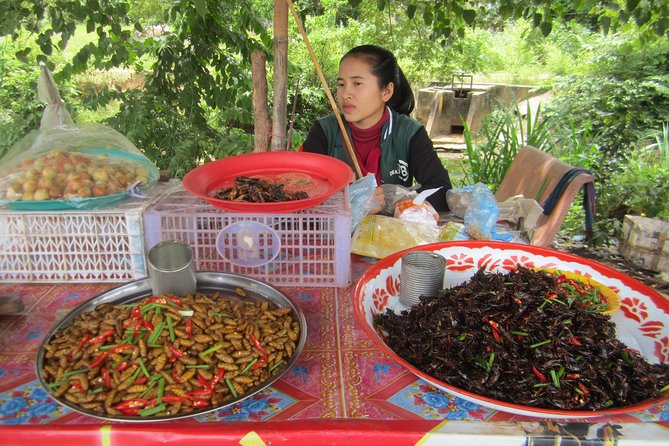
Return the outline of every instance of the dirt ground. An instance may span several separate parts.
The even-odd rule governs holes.
[[[632,264],[620,255],[616,246],[602,247],[592,248],[583,243],[572,242],[559,237],[550,247],[557,250],[573,254],[605,265],[615,269],[643,283],[668,297],[669,297],[669,282],[665,281],[656,273],[652,271],[642,269],[637,266]]]

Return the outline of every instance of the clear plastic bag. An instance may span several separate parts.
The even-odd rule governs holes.
[[[368,214],[370,210],[376,207],[376,203],[374,203],[375,194],[374,194],[377,184],[374,174],[369,174],[364,177],[355,181],[349,185],[349,202],[352,212],[352,233],[356,229],[361,219]]]
[[[431,195],[441,189],[441,187],[438,188],[425,190],[420,193],[413,198],[408,198],[397,202],[394,217],[407,221],[412,221],[437,225],[439,219],[439,215],[431,204],[426,199]]]
[[[467,232],[472,238],[480,240],[492,240],[499,214],[499,211],[495,197],[486,185],[481,183],[478,183],[473,186],[471,191],[472,197],[471,202],[467,207],[464,217],[464,222]]]
[[[381,215],[390,216],[394,215],[397,203],[404,200],[416,197],[418,193],[414,190],[400,185],[392,184],[383,184],[381,187],[384,194],[384,203],[382,208],[379,213]]]
[[[0,161],[0,205],[19,210],[50,210],[99,208],[114,204],[155,184],[159,177],[159,172],[155,165],[123,135],[111,128],[100,124],[75,124],[68,114],[46,67],[42,66],[38,88],[41,99],[47,102],[39,130],[32,131],[14,145]]]

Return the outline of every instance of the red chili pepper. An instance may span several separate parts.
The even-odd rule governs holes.
[[[579,382],[577,384],[581,391],[583,391],[583,393],[588,394],[590,393],[588,389],[584,385],[583,383]]]
[[[119,362],[115,368],[115,371],[120,372],[124,371],[125,370],[129,367],[130,364],[128,360],[121,360],[123,361]]]
[[[131,314],[131,319],[138,320],[140,319],[143,320],[143,315],[142,317],[141,309],[140,305],[137,305],[132,309]]]
[[[90,338],[89,334],[86,334],[82,339],[78,345],[77,348],[77,350],[82,350],[83,348],[87,343]]]
[[[555,293],[549,293],[546,297],[546,299],[551,300],[552,300],[558,297],[559,296]]]
[[[211,397],[213,393],[214,392],[210,389],[198,389],[200,390],[195,390],[187,393],[188,396],[201,397]]]
[[[128,344],[120,344],[107,351],[111,353],[115,353],[136,349],[137,347],[136,345]]]
[[[165,296],[164,298],[165,300],[173,303],[180,306],[181,304],[181,299],[171,296]]]
[[[210,388],[214,388],[222,379],[226,371],[223,367],[219,367],[215,375],[212,379],[210,384]]]
[[[198,372],[197,377],[199,382],[203,387],[205,389],[210,392],[211,392],[212,389],[209,381],[203,376],[199,373]]]
[[[103,363],[109,355],[111,351],[105,351],[102,353],[95,359],[90,363],[89,364],[88,369],[92,369]]]
[[[123,401],[119,403],[112,407],[117,410],[123,411],[131,409],[140,409],[145,407],[149,402],[146,398],[134,398],[129,400]]]
[[[133,383],[133,385],[138,384],[143,384],[147,382],[148,380],[149,379],[145,376],[141,376],[143,377],[138,377]]]
[[[169,343],[167,343],[167,344],[169,348],[172,353],[172,358],[173,356],[176,360],[185,356],[185,354],[173,345]]]
[[[557,280],[557,284],[560,284],[568,281],[569,280],[563,273]]]
[[[577,336],[573,336],[570,340],[570,343],[576,346],[582,346],[582,344],[579,340]]]
[[[206,407],[210,405],[210,402],[206,400],[198,398],[192,398],[191,400],[191,404],[195,407]]]
[[[535,367],[532,368],[532,369],[535,374],[539,379],[539,380],[543,382],[547,382],[547,380],[546,376],[542,373]]]
[[[79,380],[75,380],[71,382],[71,387],[74,387],[79,393],[83,393],[83,388],[81,383]]]
[[[92,338],[88,340],[89,345],[90,344],[94,344],[103,343],[114,334],[114,329],[111,329],[107,331],[98,336]]]
[[[582,376],[580,375],[582,374],[576,373],[572,374],[567,374],[565,375],[567,379],[578,379]]]
[[[193,325],[191,317],[186,320],[186,332],[189,339],[192,339],[193,337]]]
[[[131,321],[126,328],[133,326],[133,335],[137,335],[142,326],[144,319],[141,312],[141,305],[137,305],[132,309],[131,316]]]
[[[262,346],[258,340],[253,334],[249,334],[249,336],[248,336],[255,348],[259,350],[265,356],[269,356],[269,352]]]
[[[173,368],[172,371],[172,378],[178,383],[182,384],[183,382],[177,373],[176,369]]]
[[[492,329],[492,333],[495,340],[498,344],[501,340],[501,338],[499,330],[499,324],[493,320],[488,320],[487,317],[484,317],[484,320],[490,325]]]
[[[105,366],[100,369],[101,376],[102,375],[105,387],[110,388],[111,386],[111,375]]]
[[[257,362],[251,366],[251,370],[253,370],[266,366],[267,362],[266,361],[266,357],[263,357],[257,361]]]
[[[119,409],[122,413],[123,415],[128,416],[139,416],[139,412],[140,408],[131,408],[127,409]]]

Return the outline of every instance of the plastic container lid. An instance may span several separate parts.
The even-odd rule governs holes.
[[[248,267],[257,267],[265,265],[277,257],[281,249],[281,241],[279,235],[270,227],[262,223],[250,221],[239,221],[231,224],[223,228],[219,233],[216,240],[216,248],[219,254],[227,261],[237,266]]]

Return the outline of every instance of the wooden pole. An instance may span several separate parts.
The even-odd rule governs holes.
[[[288,9],[286,4],[280,0],[275,0],[274,9],[274,82],[273,109],[271,151],[280,151],[285,150],[287,105],[287,64],[288,42]]]
[[[358,179],[363,177],[356,155],[349,137],[342,120],[340,112],[327,84],[327,82],[322,72],[320,65],[306,34],[306,32],[300,19],[291,0],[286,0],[294,18],[314,64],[318,75],[330,103],[332,109],[336,118],[346,146],[353,162]]]
[[[289,123],[288,138],[287,136],[286,150],[290,150],[291,146],[291,141],[294,122],[299,91],[299,76],[295,84],[295,91],[293,99],[292,111],[291,116]]]
[[[268,106],[267,80],[266,73],[266,56],[263,50],[254,50],[251,56],[252,66],[252,102],[254,113],[254,152],[269,152],[271,127]]]

